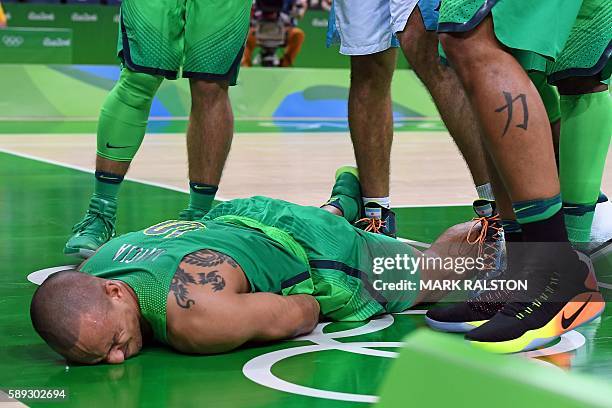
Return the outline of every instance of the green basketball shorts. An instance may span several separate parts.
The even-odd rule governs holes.
[[[236,82],[241,58],[250,25],[250,13],[252,1],[245,0],[124,0],[121,5],[118,45],[118,55],[124,65],[132,71],[163,76],[169,79],[177,79],[181,73],[183,77],[220,81],[227,81],[233,86]]]
[[[448,33],[470,31],[480,24],[488,15],[492,16],[496,39],[512,50],[513,54],[526,70],[546,72],[550,83],[573,76],[590,76],[601,73],[602,79],[609,78],[612,31],[612,2],[608,0],[548,0],[544,1],[522,0],[444,0],[441,5],[438,31]]]
[[[547,68],[548,82],[553,83],[570,77],[599,75],[599,79],[603,81],[609,80],[612,70],[610,59],[612,52],[612,0],[584,0],[581,8],[564,47],[559,57],[554,61],[548,61]]]
[[[363,231],[355,227],[343,218],[316,207],[309,207],[263,197],[225,201],[214,208],[203,220],[214,220],[224,216],[237,216],[249,218],[267,226],[279,229],[290,235],[303,250],[307,259],[308,276],[303,276],[301,281],[293,282],[294,288],[288,288],[287,294],[310,294],[317,299],[325,316],[336,321],[361,321],[382,313],[403,311],[413,305],[419,291],[420,269],[411,270],[401,263],[386,261],[387,265],[382,264],[387,258],[392,260],[419,257],[409,245],[388,237]],[[268,256],[257,261],[264,265],[277,263]],[[250,280],[257,283],[263,276],[249,276]],[[261,255],[252,253],[254,259]]]

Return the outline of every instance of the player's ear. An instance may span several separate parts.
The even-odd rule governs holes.
[[[104,284],[104,290],[107,296],[108,296],[112,299],[118,299],[123,297],[123,288],[116,282],[111,280],[107,280]]]

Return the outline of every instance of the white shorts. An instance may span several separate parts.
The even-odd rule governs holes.
[[[346,55],[366,55],[380,52],[399,45],[395,34],[404,30],[408,19],[419,0],[334,0],[328,24],[328,46],[336,42],[340,42],[340,53]]]

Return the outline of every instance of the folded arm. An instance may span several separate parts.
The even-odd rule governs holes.
[[[249,293],[247,294],[231,294],[220,296],[208,296],[206,300],[198,301],[189,309],[174,308],[168,309],[168,332],[170,344],[179,351],[187,353],[204,354],[222,353],[238,347],[247,342],[265,342],[291,338],[311,332],[318,322],[320,309],[317,301],[311,295],[302,295],[282,296],[270,293]]]

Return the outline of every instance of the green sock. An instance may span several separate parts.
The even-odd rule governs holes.
[[[218,190],[218,186],[215,186],[202,183],[190,182],[190,194],[189,209],[198,210],[202,211],[207,212],[211,209],[215,196]]]
[[[564,203],[564,208],[565,222],[569,240],[573,243],[584,243],[589,242],[596,204],[588,205],[583,205],[568,203]]]
[[[95,173],[94,194],[92,198],[104,199],[103,200],[116,202],[119,189],[124,177],[119,175],[114,174],[100,171],[96,171]]]
[[[361,191],[357,169],[347,166],[339,169],[336,173],[336,181],[332,190],[331,197],[326,204],[333,206],[339,209],[343,212],[343,217],[350,222],[354,222],[361,213],[362,206]]]
[[[561,191],[564,204],[565,220],[569,239],[574,242],[589,242],[595,206],[599,195],[603,171],[612,133],[612,101],[609,91],[578,95],[561,95],[561,110],[562,114],[560,148],[560,175]]]

